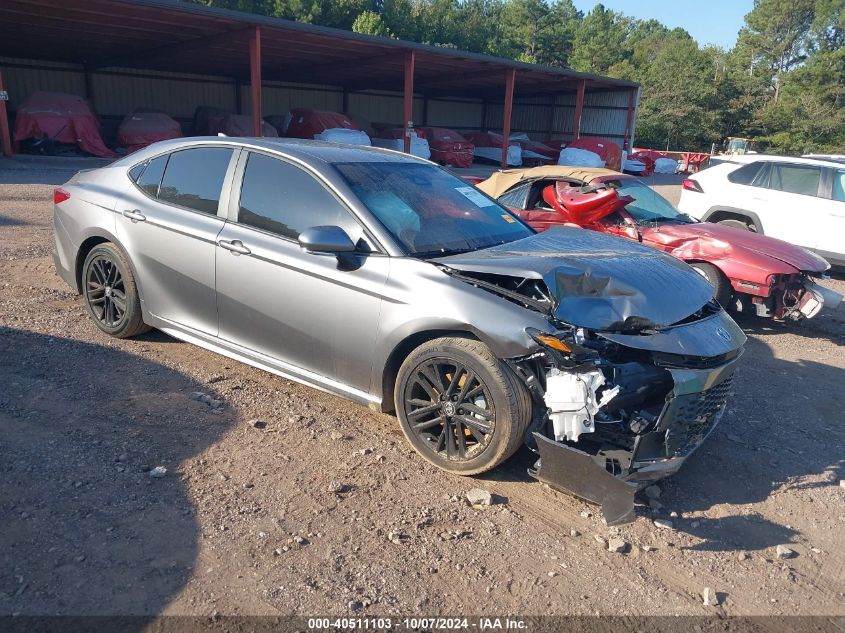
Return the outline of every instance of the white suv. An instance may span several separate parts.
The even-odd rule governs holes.
[[[682,212],[705,221],[715,222],[746,229],[784,240],[817,252],[835,266],[845,266],[845,164],[835,159],[818,159],[760,155],[734,156],[685,179],[678,207]]]

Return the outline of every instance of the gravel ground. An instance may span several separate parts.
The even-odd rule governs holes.
[[[0,161],[0,233],[0,614],[478,614],[482,613],[662,615],[845,614],[845,555],[841,536],[845,523],[845,390],[845,311],[825,314],[802,327],[785,327],[751,319],[741,321],[750,341],[724,421],[678,475],[661,483],[660,511],[639,504],[637,521],[616,530],[604,525],[596,508],[532,481],[525,473],[533,458],[525,451],[485,477],[463,478],[442,473],[416,456],[404,441],[395,419],[301,386],[153,332],[131,341],[111,340],[88,321],[81,301],[55,275],[51,260],[51,187],[80,167],[75,162]],[[476,511],[464,499],[472,487],[492,492],[494,505]],[[701,595],[708,587],[720,604],[705,607]],[[192,396],[198,391],[222,402],[218,408]],[[609,539],[623,539],[622,552],[608,551]],[[845,280],[835,279],[827,284],[845,293]],[[672,528],[657,527],[653,520],[671,521]]]

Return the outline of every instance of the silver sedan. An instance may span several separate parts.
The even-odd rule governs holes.
[[[633,518],[633,493],[645,483],[674,472],[714,427],[724,410],[732,374],[746,337],[712,298],[712,288],[685,263],[638,244],[570,227],[537,234],[487,195],[427,161],[390,151],[305,141],[219,138],[195,138],[157,143],[103,168],[81,172],[54,192],[55,265],[60,276],[83,296],[88,315],[103,332],[118,337],[137,336],[151,327],[226,356],[396,415],[407,438],[423,458],[453,473],[472,475],[496,467],[524,444],[540,455],[531,475],[602,505],[610,524]]]

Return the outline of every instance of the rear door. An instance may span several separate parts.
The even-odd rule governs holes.
[[[820,236],[828,228],[828,219],[821,196],[822,188],[822,170],[821,166],[784,162],[771,162],[765,190],[765,206],[759,213],[765,234],[810,249],[818,249]]]
[[[766,219],[772,211],[769,202],[769,192],[766,187],[769,175],[770,163],[766,161],[756,161],[743,165],[729,172],[726,176],[722,176],[726,181],[712,183],[713,190],[719,192],[715,201],[717,207],[728,211],[750,211],[760,219],[764,233],[769,234],[769,227]],[[704,179],[705,171],[699,177],[705,192],[705,196],[709,194],[711,190],[710,181]],[[700,194],[693,192],[686,192],[681,195],[693,197]]]
[[[383,289],[389,270],[390,258],[375,251],[371,238],[345,204],[310,171],[274,156],[258,152],[244,152],[235,179],[227,223],[218,237],[217,269],[217,293],[221,338],[292,366],[307,378],[310,371],[318,381],[333,380],[363,392],[369,391],[373,348],[376,339]],[[307,253],[296,240],[304,229],[324,225],[341,226],[358,245],[360,254],[342,264],[335,255]]]
[[[148,311],[160,319],[216,336],[218,329],[215,284],[216,239],[225,222],[225,210],[221,208],[221,195],[234,170],[236,150],[231,147],[205,145],[181,150],[159,156],[132,169],[136,182],[119,202],[117,208],[117,234],[134,265],[143,300]]]

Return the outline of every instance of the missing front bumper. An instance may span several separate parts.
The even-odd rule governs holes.
[[[620,464],[611,468],[608,464],[608,453],[591,454],[553,440],[538,432],[532,434],[540,456],[534,469],[529,469],[529,474],[555,488],[600,505],[608,526],[634,521],[634,497],[639,487],[672,474],[678,470],[686,459],[706,438],[720,421],[730,393],[731,379],[740,356],[731,361],[719,367],[707,369],[670,369],[675,384],[659,417],[654,430],[638,437],[632,451],[618,450],[617,454],[624,454],[628,459],[620,459]]]
[[[571,493],[588,501],[601,505],[603,514],[608,525],[616,525],[633,521],[635,517],[634,504],[634,496],[638,488],[637,485],[617,478],[606,470],[599,467],[594,460],[593,456],[549,439],[538,433],[533,433],[540,456],[535,469],[530,469],[529,474],[556,489]]]

